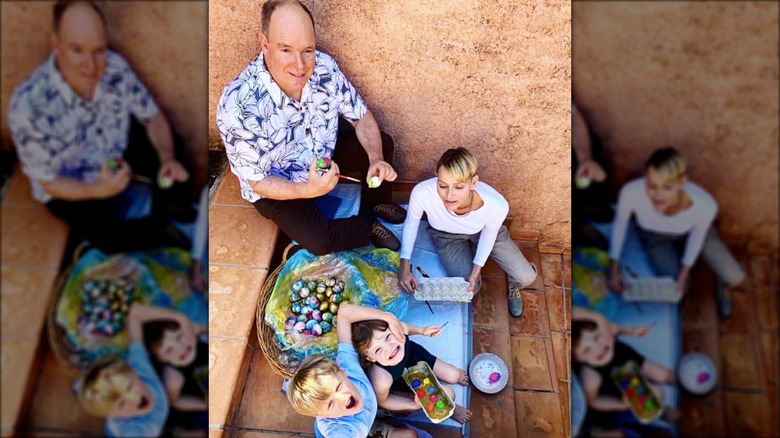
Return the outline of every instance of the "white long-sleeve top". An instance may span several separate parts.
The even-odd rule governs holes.
[[[702,188],[695,183],[687,182],[683,188],[692,200],[692,205],[687,208],[672,215],[667,215],[655,209],[646,191],[646,177],[641,177],[625,184],[621,190],[618,199],[617,211],[613,228],[609,255],[611,260],[618,260],[620,256],[624,242],[627,228],[630,218],[634,215],[638,225],[642,228],[653,232],[670,235],[688,235],[683,256],[681,261],[684,266],[692,266],[700,253],[707,233],[716,215],[718,207],[714,198]]]
[[[407,216],[404,223],[400,258],[410,260],[422,215],[426,212],[429,223],[434,229],[451,234],[466,234],[470,235],[481,233],[478,243],[473,263],[483,267],[493,248],[499,230],[509,211],[509,204],[502,195],[490,186],[482,182],[476,184],[475,189],[484,202],[483,206],[465,216],[457,217],[448,212],[437,192],[437,177],[417,183],[411,192]]]

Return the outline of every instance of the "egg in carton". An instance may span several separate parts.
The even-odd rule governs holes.
[[[447,301],[470,302],[473,297],[473,292],[468,291],[469,284],[465,279],[458,277],[445,277],[441,278],[423,278],[418,280],[419,288],[414,292],[415,299],[419,300],[434,301]]]

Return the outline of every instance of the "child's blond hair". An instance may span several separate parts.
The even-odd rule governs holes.
[[[336,376],[341,369],[334,361],[323,355],[319,354],[315,354],[305,359],[301,364],[290,382],[287,392],[287,396],[295,411],[303,415],[312,416],[316,416],[318,410],[321,406],[334,392],[335,388],[326,387],[322,384],[321,377],[329,376]]]
[[[117,356],[104,356],[97,360],[91,367],[84,378],[79,393],[79,400],[87,411],[94,415],[104,417],[109,416],[116,403],[124,394],[127,387],[127,382],[133,370],[127,362]]]
[[[645,170],[653,169],[666,176],[667,181],[676,181],[686,175],[686,160],[677,150],[671,147],[666,147],[657,150],[653,153],[646,163]]]
[[[437,175],[441,167],[448,172],[453,175],[458,182],[467,182],[476,174],[477,164],[476,158],[465,148],[460,147],[446,150],[436,164],[435,171]]]

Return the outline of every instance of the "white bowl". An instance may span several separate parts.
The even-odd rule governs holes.
[[[706,355],[696,352],[692,352],[683,356],[678,366],[677,373],[679,382],[684,389],[690,393],[697,395],[703,395],[709,392],[716,386],[718,378],[718,371],[711,359]]]
[[[508,368],[501,358],[494,354],[490,353],[482,353],[473,358],[469,366],[469,374],[472,384],[480,391],[491,394],[501,391],[508,384]],[[490,382],[490,375],[495,372],[499,373],[500,377],[496,382]]]

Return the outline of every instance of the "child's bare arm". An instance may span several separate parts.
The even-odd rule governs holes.
[[[400,411],[414,411],[420,409],[421,405],[416,398],[409,398],[393,394],[388,394],[384,402],[380,403],[378,401],[378,406],[389,411],[397,412]]]
[[[642,337],[649,333],[650,327],[646,325],[627,326],[621,325],[614,323],[610,323],[611,328],[614,335],[619,335],[624,334],[638,337]]]
[[[367,374],[371,382],[377,397],[377,402],[379,407],[392,411],[412,411],[420,408],[420,405],[413,399],[400,396],[394,394],[390,394],[390,390],[393,383],[392,376],[385,370],[375,365],[369,369]]]
[[[163,379],[169,398],[171,406],[181,411],[204,411],[208,410],[208,404],[207,400],[201,398],[180,394],[184,384],[184,376],[177,370],[170,367],[165,367],[163,374]]]
[[[594,370],[587,366],[583,366],[582,371],[580,375],[583,388],[587,400],[588,406],[595,410],[602,411],[622,411],[630,408],[623,400],[607,396],[599,395],[599,390],[603,382],[601,376]]]
[[[614,325],[610,323],[602,313],[580,306],[572,306],[572,315],[571,317],[572,321],[581,320],[589,320],[595,322],[598,330],[606,337],[610,343],[614,337]]]
[[[423,330],[423,328],[419,326],[411,324],[404,322],[401,323],[405,330],[405,333],[409,335],[418,335],[422,334]]]
[[[192,334],[193,329],[192,324],[188,317],[182,313],[162,307],[137,303],[133,303],[128,314],[128,326],[130,342],[143,342],[143,324],[155,320],[159,320],[170,319],[178,322],[184,332]]]
[[[376,319],[387,322],[391,333],[403,342],[405,339],[404,330],[400,322],[394,314],[377,309],[364,306],[353,305],[348,303],[342,303],[339,307],[338,313],[337,332],[337,339],[339,343],[351,343],[351,325],[356,322],[367,320]]]
[[[411,335],[421,335],[425,336],[432,337],[438,336],[441,332],[441,327],[435,325],[431,325],[424,327],[422,327],[402,322],[402,326],[404,326],[406,334]]]

